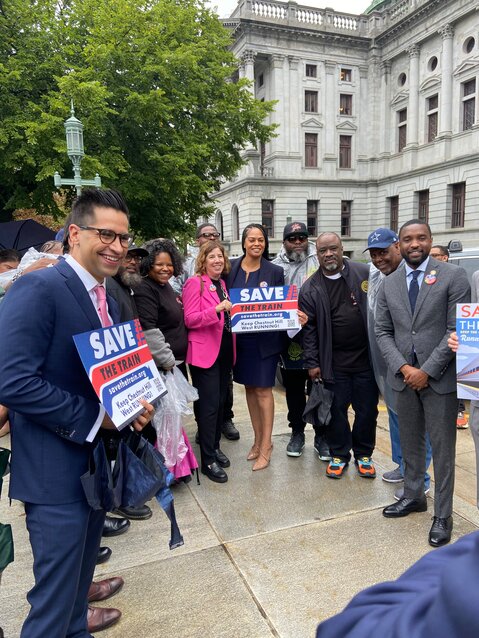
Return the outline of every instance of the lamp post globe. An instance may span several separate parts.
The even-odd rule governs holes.
[[[84,126],[80,120],[75,117],[74,107],[72,99],[71,106],[71,115],[64,123],[67,146],[67,154],[73,165],[74,179],[62,179],[57,171],[54,175],[54,183],[57,188],[66,185],[70,185],[75,186],[77,195],[80,195],[83,186],[92,186],[101,187],[101,179],[97,172],[95,176],[94,180],[81,180],[81,162],[85,154],[84,150],[83,133]]]

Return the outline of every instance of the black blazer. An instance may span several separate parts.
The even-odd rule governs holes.
[[[285,347],[287,339],[287,335],[286,331],[273,331],[261,333],[265,337],[259,341],[259,350],[262,359],[282,352]],[[270,286],[284,286],[284,271],[282,267],[274,264],[261,257],[261,263],[259,273],[259,277],[260,281],[265,281]],[[239,271],[243,257],[240,257],[235,259],[231,260],[231,270],[226,279],[228,289],[233,288],[235,280]]]

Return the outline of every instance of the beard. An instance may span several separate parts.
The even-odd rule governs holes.
[[[125,286],[129,287],[133,287],[137,286],[141,283],[142,279],[139,273],[131,273],[126,270],[119,273],[121,281]]]
[[[305,251],[297,252],[293,250],[294,251],[286,251],[287,256],[290,262],[300,263],[305,261],[307,257],[307,252]]]
[[[338,269],[338,262],[336,261],[331,261],[321,267],[328,272],[332,272]]]

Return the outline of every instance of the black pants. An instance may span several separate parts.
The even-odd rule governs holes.
[[[231,369],[229,379],[223,413],[223,422],[234,419],[233,404],[233,373]]]
[[[201,455],[201,463],[203,467],[216,461],[215,450],[219,448],[223,418],[223,413],[233,361],[233,349],[231,333],[224,331],[219,354],[214,364],[209,368],[203,368],[189,364],[193,384],[198,390],[199,398],[195,403],[195,414],[198,426]]]
[[[355,458],[372,455],[375,445],[376,428],[378,411],[378,390],[372,369],[360,372],[342,372],[334,371],[335,383],[324,383],[326,389],[334,391],[334,397],[331,409],[331,423],[324,431],[332,456],[340,458],[347,463],[351,457],[350,451],[352,448]],[[348,409],[351,404],[355,414],[354,422],[351,430],[349,425],[348,414]]]
[[[281,374],[286,395],[286,399],[288,410],[288,422],[294,433],[300,433],[304,432],[305,426],[303,419],[303,414],[306,403],[306,395],[309,394],[310,386],[308,371],[301,369],[293,369],[281,368]]]

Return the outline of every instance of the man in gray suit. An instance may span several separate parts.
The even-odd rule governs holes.
[[[378,296],[376,320],[376,334],[381,351],[388,365],[388,382],[395,391],[401,444],[405,469],[403,498],[383,510],[383,516],[394,518],[427,510],[427,500],[424,493],[425,453],[425,434],[428,432],[432,446],[435,475],[435,513],[429,536],[429,544],[435,547],[448,543],[451,539],[457,404],[454,356],[447,344],[448,335],[455,329],[456,304],[470,301],[470,287],[464,270],[429,257],[432,244],[430,225],[414,218],[402,226],[399,233],[400,249],[404,262],[397,270],[386,278]]]

